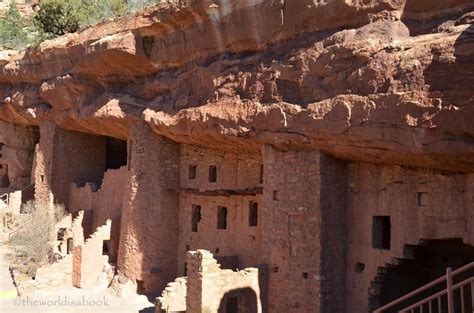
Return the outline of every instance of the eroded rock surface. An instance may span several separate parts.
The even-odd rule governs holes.
[[[132,125],[139,120],[147,121],[157,133],[177,141],[227,149],[258,149],[263,142],[282,147],[292,146],[301,148],[317,146],[339,158],[461,171],[473,171],[474,102],[472,87],[474,68],[474,3],[469,0],[431,1],[409,0],[376,0],[216,1],[200,0],[153,7],[134,15],[106,22],[78,33],[65,36],[18,53],[7,52],[0,54],[0,120],[29,127],[52,119],[62,128],[125,139]],[[18,143],[22,149],[26,143]]]

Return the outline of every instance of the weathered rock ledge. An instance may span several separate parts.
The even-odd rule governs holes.
[[[10,123],[31,127],[52,119],[62,128],[126,139],[130,127],[137,121],[145,119],[157,133],[177,141],[235,150],[258,149],[264,143],[296,148],[319,147],[339,158],[470,172],[474,170],[474,93],[472,89],[474,74],[474,2],[467,0],[433,1],[414,0],[322,1],[305,0],[285,1],[217,1],[197,0],[149,8],[135,15],[106,22],[78,33],[64,36],[19,53],[0,53],[0,114],[1,124]]]

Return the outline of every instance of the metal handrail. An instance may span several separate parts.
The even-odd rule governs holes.
[[[9,196],[10,192],[8,192],[1,195],[0,196],[0,201],[3,201],[7,206],[9,203]],[[21,189],[18,190],[22,192],[23,192],[29,188],[35,185],[35,183],[32,183],[28,185]]]
[[[424,299],[405,308],[400,312],[405,313],[411,310],[417,308],[421,306],[429,303],[429,302],[441,297],[447,294],[448,290],[444,288],[444,290],[434,294],[431,296]],[[465,280],[456,284],[456,285],[452,286],[452,290],[454,291],[460,288],[465,286],[469,283],[470,283],[474,282],[474,278],[469,278]]]
[[[437,285],[441,283],[446,282],[447,286],[444,291],[448,296],[448,313],[454,313],[453,302],[453,289],[459,288],[458,284],[452,287],[452,277],[474,268],[474,262],[472,262],[462,267],[461,267],[454,271],[451,270],[451,268],[447,268],[446,275],[439,278],[409,293],[379,308],[373,311],[373,313],[381,313],[388,309],[393,307]],[[474,280],[471,279],[471,286],[474,286]],[[399,312],[405,312],[407,308]],[[474,294],[473,296],[473,302],[474,300]],[[428,301],[432,301],[432,299]],[[459,283],[462,284],[463,282]]]
[[[5,193],[5,194],[0,195],[0,201],[4,202],[6,206],[7,205],[9,204],[9,193]]]

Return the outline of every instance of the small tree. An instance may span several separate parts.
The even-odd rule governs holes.
[[[26,43],[28,38],[26,33],[24,29],[25,27],[25,22],[19,11],[15,2],[13,1],[10,5],[6,15],[4,18],[0,19],[0,46],[4,46],[8,48],[12,48],[16,49],[22,47]]]
[[[63,35],[67,33],[75,32],[80,29],[81,18],[78,11],[77,1],[58,0],[48,0],[41,3],[41,7],[40,10],[34,18],[34,23],[38,29],[48,36],[53,37]]]
[[[21,271],[30,276],[34,276],[37,268],[49,262],[49,256],[53,249],[53,244],[56,239],[55,228],[56,223],[62,219],[65,215],[64,207],[60,205],[55,205],[53,211],[47,209],[42,207],[35,207],[34,202],[28,202],[22,209],[23,212],[28,214],[28,218],[24,220],[20,226],[18,231],[13,235],[10,241],[14,249],[15,253],[14,260],[18,265]]]

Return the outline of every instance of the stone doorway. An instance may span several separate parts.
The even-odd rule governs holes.
[[[9,188],[10,186],[10,181],[8,175],[8,164],[4,163],[2,164],[0,164],[0,171],[1,175],[0,180],[0,187],[3,188]]]
[[[221,313],[257,313],[257,297],[254,291],[250,288],[241,289],[233,290],[225,294],[221,301],[221,303],[218,312]]]

